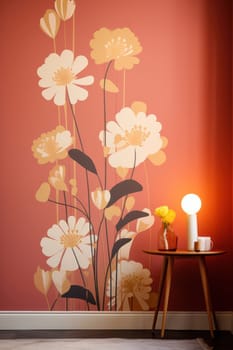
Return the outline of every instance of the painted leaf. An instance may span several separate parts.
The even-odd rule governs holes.
[[[96,302],[92,293],[87,289],[81,286],[77,285],[71,285],[69,291],[63,294],[62,297],[67,298],[75,298],[84,300],[91,304],[96,305]]]
[[[95,174],[97,174],[97,171],[95,166],[91,158],[81,151],[77,149],[72,149],[68,151],[69,156],[80,165],[89,171]]]
[[[107,91],[112,93],[116,93],[119,92],[119,89],[111,80],[107,79],[106,78],[105,82],[103,78],[100,82],[100,86],[101,88],[106,90]]]
[[[131,238],[123,238],[118,240],[117,240],[114,245],[112,250],[111,261],[114,257],[118,252],[120,248],[131,241]]]
[[[124,218],[120,219],[116,226],[117,231],[118,231],[124,226],[130,222],[136,219],[148,216],[149,214],[147,212],[143,211],[139,211],[135,210],[127,214]]]
[[[108,203],[107,207],[109,207],[114,204],[117,200],[126,195],[137,192],[142,191],[142,186],[137,181],[133,180],[125,180],[117,184],[110,190],[111,196],[111,198],[109,202]]]

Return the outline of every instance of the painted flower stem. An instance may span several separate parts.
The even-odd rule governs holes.
[[[81,209],[73,205],[65,203],[51,199],[48,199],[48,202],[56,204],[63,206],[66,206],[68,208],[74,209],[80,212],[88,218],[88,216],[86,212],[85,210],[85,212]]]
[[[80,265],[74,250],[72,247],[72,251],[75,259],[77,263],[80,274],[83,284],[84,287],[86,287],[86,282],[84,278],[83,272]],[[87,300],[86,301],[88,311],[89,309],[89,304]]]
[[[107,114],[106,97],[106,83],[108,72],[110,68],[113,61],[112,59],[108,64],[105,72],[104,78],[103,95],[104,111],[104,146],[106,146],[106,130],[107,118]]]
[[[71,103],[70,98],[68,98],[69,100],[69,104],[71,109],[73,120],[74,120],[75,126],[79,141],[82,152],[84,152],[84,148],[79,130],[78,125],[74,111],[73,106]],[[96,276],[96,272],[97,264],[95,264],[95,249],[94,247],[95,243],[93,240],[93,236],[90,229],[90,239],[91,251],[92,261],[93,275]],[[90,219],[91,215],[90,196],[90,189],[89,178],[87,169],[85,169],[86,183],[87,188],[88,206],[88,216]],[[98,285],[96,280],[95,278],[94,284],[95,284],[96,300],[97,306],[99,310],[99,296]]]
[[[76,131],[80,145],[82,151],[84,152],[84,148],[82,140],[79,129],[77,120],[75,114],[73,106],[71,103],[70,99],[68,98],[69,103],[73,119],[75,126]]]
[[[106,88],[106,82],[109,70],[113,61],[112,59],[108,64],[105,73],[104,77],[103,96],[104,119],[104,147],[106,147],[106,133],[107,117]],[[106,244],[107,248],[108,260],[110,263],[110,249],[108,235],[108,226],[106,218],[105,220],[105,228]],[[104,186],[103,190],[107,188],[107,159],[108,158],[104,157]],[[105,278],[103,296],[102,308],[104,309],[105,296],[107,272],[109,270],[107,269]],[[97,255],[96,264],[98,270],[98,255],[99,239],[98,237],[97,248]],[[112,272],[111,265],[110,268],[110,284],[111,282]],[[96,275],[97,277],[97,282],[98,280],[98,271]]]
[[[66,195],[65,191],[63,191],[64,199],[65,210],[66,220],[68,219],[68,210],[67,206]]]
[[[60,296],[59,292],[53,303],[51,306],[50,311],[54,311],[53,310],[57,302],[60,297]]]

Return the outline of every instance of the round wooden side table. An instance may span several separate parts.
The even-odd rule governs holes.
[[[176,250],[177,251],[147,250],[142,250],[147,254],[161,256],[163,257],[163,264],[160,279],[157,302],[156,301],[155,310],[152,328],[152,332],[154,332],[157,320],[159,310],[161,302],[163,292],[164,290],[164,299],[163,312],[161,332],[161,336],[163,339],[165,332],[165,327],[167,311],[171,285],[174,262],[174,258],[192,258],[198,260],[199,268],[202,284],[204,294],[205,302],[208,318],[209,326],[211,337],[214,337],[214,329],[217,330],[217,322],[215,314],[212,305],[208,280],[207,273],[206,260],[205,262],[206,257],[223,254],[226,252],[222,250],[200,251]]]

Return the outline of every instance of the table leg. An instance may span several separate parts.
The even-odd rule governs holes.
[[[173,268],[174,258],[171,256],[168,257],[168,262],[166,278],[165,286],[164,305],[163,316],[162,320],[161,335],[162,339],[164,337],[165,329],[166,318],[170,291],[172,276],[172,272]]]
[[[158,291],[158,295],[155,307],[154,320],[153,318],[152,332],[154,332],[157,320],[159,310],[161,302],[162,296],[162,294],[164,286],[165,277],[167,273],[168,259],[169,258],[165,257],[163,259],[162,271],[161,272],[159,286]]]
[[[207,270],[206,266],[205,257],[204,256],[200,256],[198,257],[199,263],[200,272],[201,276],[202,284],[204,295],[207,313],[208,315],[208,320],[209,324],[210,332],[212,338],[214,337],[214,325],[215,327],[216,328],[217,323],[216,321],[216,317],[212,307],[211,301],[209,288],[207,274]],[[214,324],[213,326],[213,321],[214,319]],[[213,315],[213,319],[212,318]]]

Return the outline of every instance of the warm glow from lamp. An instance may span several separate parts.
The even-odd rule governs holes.
[[[187,215],[187,220],[188,230],[187,234],[188,240],[188,250],[194,250],[194,242],[197,241],[198,233],[197,217],[196,213],[200,210],[201,206],[201,200],[198,195],[191,193],[193,194],[188,194],[183,197],[181,202],[181,206],[183,210]]]

